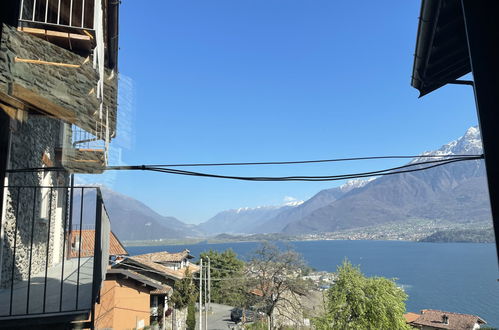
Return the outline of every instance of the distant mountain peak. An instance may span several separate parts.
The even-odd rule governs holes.
[[[354,189],[363,187],[372,181],[376,179],[376,178],[372,177],[374,178],[362,179],[355,179],[349,180],[338,188],[343,192],[347,192],[350,191]]]
[[[295,201],[290,201],[283,204],[283,206],[288,206],[295,207],[300,205],[304,203],[304,201],[303,200],[299,201],[297,200],[293,200]]]
[[[478,126],[472,126],[466,130],[465,134],[461,137],[444,145],[437,150],[431,151],[427,151],[421,154],[421,156],[412,160],[411,163],[431,160],[435,160],[435,158],[423,157],[429,155],[443,156],[454,155],[460,155],[481,154],[483,150],[481,138],[481,134]]]

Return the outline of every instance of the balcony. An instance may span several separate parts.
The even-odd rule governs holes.
[[[91,314],[107,270],[110,230],[110,223],[99,188],[91,187],[16,187],[4,187],[6,197],[5,220],[2,230],[5,238],[1,253],[2,259],[0,289],[0,327],[11,327],[16,325],[45,324],[66,324],[80,320],[90,320],[82,325],[91,326]]]
[[[117,44],[117,3],[109,0],[18,0],[20,4],[19,20],[16,26],[2,26],[0,61],[0,108],[6,111],[15,119],[28,120],[30,115],[43,115],[55,118],[71,126],[74,131],[85,131],[89,137],[83,140],[92,140],[93,147],[86,147],[82,142],[71,146],[63,153],[62,164],[71,173],[101,173],[106,165],[109,143],[116,135],[117,113],[117,76],[116,70]]]
[[[64,48],[73,50],[82,54],[88,54],[95,44],[94,17],[98,17],[95,14],[95,0],[21,0],[19,19],[19,30],[44,39],[57,45]]]

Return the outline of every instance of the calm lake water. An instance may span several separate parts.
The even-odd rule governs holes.
[[[397,283],[405,289],[410,298],[406,301],[407,311],[418,312],[422,309],[434,309],[478,315],[487,321],[489,325],[499,327],[499,272],[494,244],[448,243],[425,243],[390,241],[307,241],[289,243],[297,252],[301,253],[310,266],[318,270],[334,272],[344,258],[348,258],[353,264],[360,265],[362,272],[369,276],[382,276],[397,279]],[[246,257],[260,244],[251,242],[237,243],[209,244],[204,243],[181,246],[162,246],[128,247],[129,254],[133,255],[164,250],[174,252],[187,248],[196,256],[209,249],[220,251],[231,248],[242,258]]]

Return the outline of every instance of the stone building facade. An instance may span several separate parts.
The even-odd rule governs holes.
[[[2,227],[1,232],[0,261],[1,269],[0,287],[5,287],[13,280],[27,279],[29,271],[32,276],[41,272],[48,266],[53,266],[61,261],[63,250],[63,241],[64,223],[67,213],[67,207],[68,189],[59,187],[69,187],[69,177],[67,172],[55,171],[51,172],[22,172],[9,174],[5,180]],[[63,124],[58,120],[39,115],[30,116],[23,122],[13,122],[10,137],[10,153],[8,161],[8,169],[14,169],[52,167],[56,162],[56,153],[62,144],[62,139]]]
[[[44,317],[48,328],[67,327],[68,320],[88,317],[97,296],[107,265],[107,242],[102,241],[102,237],[109,236],[109,219],[96,210],[104,210],[100,193],[96,194],[94,209],[96,233],[93,264],[84,276],[80,276],[80,257],[77,263],[71,262],[69,237],[74,227],[71,221],[73,204],[71,200],[70,173],[102,173],[107,163],[107,152],[110,140],[116,136],[117,106],[118,2],[110,0],[60,1],[9,0],[0,2],[0,179],[2,183],[0,190],[0,327],[36,328],[37,318]],[[72,307],[74,316],[46,315],[46,309],[63,311],[63,288],[66,283],[65,262],[72,265],[71,272],[78,273],[76,288],[76,308]],[[48,293],[36,288],[44,285],[47,292],[48,269],[54,269],[54,275],[59,268],[63,270],[60,279],[51,276],[51,281],[61,283],[51,286],[60,288],[60,299],[47,298]],[[90,297],[84,308],[78,306],[78,291],[82,297]],[[43,302],[43,310],[32,312],[38,306],[30,306],[30,300]],[[15,312],[24,300],[26,307],[22,312]],[[89,285],[79,290],[81,280]],[[10,308],[4,304],[10,299]],[[34,277],[38,283],[30,282]]]

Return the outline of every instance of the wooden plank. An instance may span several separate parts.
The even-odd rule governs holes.
[[[58,31],[26,27],[18,27],[18,31],[19,31],[35,35],[40,37],[44,36],[49,37],[53,37],[71,39],[81,40],[85,41],[89,41],[94,38],[89,34],[81,34],[64,32]]]
[[[9,106],[2,103],[0,103],[0,108],[4,110],[7,115],[11,118],[17,120],[17,109],[14,108]]]
[[[24,27],[18,27],[17,30],[23,32],[29,33],[32,34],[41,35],[45,35],[45,30],[43,29],[34,28]]]
[[[0,101],[15,108],[23,110],[25,109],[25,104],[22,102],[12,97],[11,96],[0,91]]]
[[[73,124],[77,123],[76,122],[76,115],[74,111],[65,108],[52,102],[36,93],[18,84],[14,83],[12,86],[12,95],[17,98],[23,101],[44,112],[54,116],[58,118]]]
[[[46,65],[57,66],[73,68],[79,68],[82,66],[81,65],[56,62],[45,61],[41,60],[27,59],[16,57],[15,56],[14,62],[19,63],[24,63],[35,64]]]

